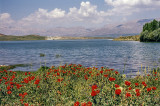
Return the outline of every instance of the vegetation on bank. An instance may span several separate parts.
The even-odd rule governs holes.
[[[151,72],[147,74],[145,68],[145,77],[138,74],[136,78],[128,79],[126,78],[125,74],[121,75],[118,71],[104,67],[101,67],[100,69],[93,67],[92,68],[88,67],[84,67],[81,65],[69,64],[71,65],[67,65],[56,67],[52,66],[51,68],[47,67],[41,67],[38,71],[34,72],[22,72],[10,71],[4,70],[0,68],[0,105],[4,106],[13,105],[35,106],[42,105],[49,106],[53,105],[56,106],[110,106],[119,105],[126,106],[124,105],[133,106],[159,106],[160,97],[159,92],[160,94],[160,69],[154,69],[153,71],[149,70],[147,71]]]
[[[18,41],[31,40],[45,40],[45,37],[44,36],[34,35],[18,36],[8,35],[1,35],[0,37],[0,41]]]
[[[160,42],[160,21],[158,21],[154,19],[152,22],[148,23],[147,23],[143,26],[143,30],[140,35],[140,41],[143,42]]]
[[[140,35],[136,35],[134,36],[121,36],[112,40],[116,41],[140,41]]]

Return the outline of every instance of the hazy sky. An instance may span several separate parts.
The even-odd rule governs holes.
[[[33,30],[47,29],[57,27],[76,27],[80,26],[90,28],[97,27],[101,27],[107,24],[122,23],[127,21],[148,18],[160,18],[160,0],[0,0],[0,33],[13,32],[17,32],[17,34],[19,30],[26,32],[32,29]]]

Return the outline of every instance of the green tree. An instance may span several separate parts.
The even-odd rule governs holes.
[[[154,19],[151,23],[151,31],[153,31],[157,29],[158,29],[158,21]]]
[[[147,37],[149,33],[148,30],[143,31],[145,32],[141,32],[140,37],[140,41],[142,42],[146,42],[147,41]]]

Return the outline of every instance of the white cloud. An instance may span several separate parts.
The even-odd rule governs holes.
[[[14,21],[11,17],[9,13],[6,13],[0,14],[0,32],[11,32],[23,34],[28,34],[37,32],[41,32],[56,27],[72,27],[79,26],[88,27],[92,27],[97,26],[95,27],[101,26],[107,24],[115,23],[119,21],[127,21],[127,16],[132,15],[135,13],[141,12],[153,9],[160,9],[160,0],[105,0],[105,1],[107,5],[105,6],[110,6],[113,8],[106,10],[108,11],[100,11],[98,10],[96,5],[94,5],[87,1],[88,2],[81,2],[80,6],[79,8],[75,7],[69,8],[69,10],[67,13],[66,11],[59,8],[56,8],[50,11],[40,8],[33,13],[17,21]]]
[[[160,5],[160,0],[105,0],[105,2],[109,5],[113,7],[112,9],[108,11],[108,14],[113,15],[130,15],[134,13],[134,12],[138,12],[147,11],[153,9],[159,9]]]

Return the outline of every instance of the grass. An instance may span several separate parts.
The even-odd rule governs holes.
[[[140,35],[136,35],[134,36],[121,36],[117,38],[114,39],[114,41],[140,41]]]
[[[30,40],[45,40],[45,37],[44,36],[34,35],[18,36],[8,35],[3,35],[1,36],[0,37],[0,41],[17,41]]]
[[[160,74],[160,69],[155,69],[150,73],[146,74],[146,76],[138,76],[135,78],[128,79],[117,71],[113,69],[110,69],[105,67],[101,67],[100,69],[93,67],[92,68],[88,67],[84,67],[81,65],[72,64],[68,65],[53,67],[55,66],[49,67],[41,67],[38,71],[34,72],[17,72],[4,70],[0,67],[0,103],[2,106],[15,105],[36,106],[40,105],[51,106],[112,106],[119,105],[123,106],[127,105],[132,106],[140,106],[138,105],[147,106],[159,106],[160,96],[159,97],[160,89],[160,82],[159,78]]]

